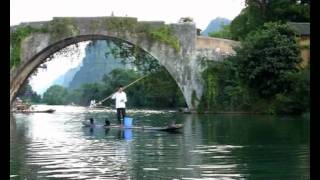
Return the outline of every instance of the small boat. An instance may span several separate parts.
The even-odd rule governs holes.
[[[183,124],[177,124],[173,125],[165,127],[161,127],[159,128],[155,127],[155,130],[162,131],[172,132],[177,130],[183,128]]]
[[[160,127],[144,126],[134,126],[128,127],[117,125],[112,125],[108,126],[100,125],[91,124],[87,122],[83,122],[81,123],[85,126],[83,127],[92,127],[90,128],[100,127],[110,129],[110,128],[127,129],[133,129],[148,130],[165,131],[169,132],[173,132],[178,130],[182,128],[183,128],[183,124],[176,124],[164,127]]]
[[[100,105],[102,106],[97,106],[89,107],[89,109],[112,109],[106,106],[104,106]]]
[[[38,111],[32,110],[16,110],[12,112],[19,113],[52,113],[56,111],[53,109],[49,109],[47,110]]]

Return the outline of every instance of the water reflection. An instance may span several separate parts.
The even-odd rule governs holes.
[[[133,130],[131,129],[121,129],[117,128],[113,129],[101,127],[100,126],[98,127],[93,128],[91,127],[82,127],[84,135],[85,136],[90,136],[94,138],[101,139],[99,138],[112,139],[112,138],[115,140],[124,140],[128,141],[132,140],[133,134]]]
[[[108,116],[112,123],[116,123],[113,112],[103,111],[88,111],[80,107],[58,107],[56,113],[50,114],[15,114],[10,117],[10,169],[11,179],[144,179],[206,179],[210,178],[225,179],[309,179],[309,121],[297,118],[266,116],[246,116],[188,115],[169,113],[131,111],[130,116],[134,117],[134,125],[159,126],[164,126],[174,119],[178,123],[184,123],[182,132],[174,134],[166,132],[124,129],[86,128],[80,123],[93,116],[98,124],[102,125]]]

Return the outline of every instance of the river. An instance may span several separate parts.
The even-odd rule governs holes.
[[[134,118],[133,125],[158,126],[163,126],[172,121],[184,124],[184,128],[176,133],[171,133],[158,131],[106,129],[100,128],[83,128],[81,122],[93,116],[97,124],[103,124],[105,118],[109,119],[112,123],[116,122],[115,112],[111,110],[89,110],[83,107],[67,106],[52,106],[38,105],[36,109],[45,109],[52,108],[57,110],[53,113],[12,114],[10,121],[10,179],[148,179],[183,179],[187,180],[198,179],[283,179],[291,180],[296,179],[310,179],[309,128],[309,117],[301,117],[254,115],[204,115],[182,114],[171,111],[147,110],[128,110],[127,114]]]

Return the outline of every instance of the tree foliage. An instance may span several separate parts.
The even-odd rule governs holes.
[[[288,78],[292,80],[293,81],[295,85],[293,87],[292,91],[285,93],[280,93],[276,95],[275,107],[278,114],[279,113],[280,113],[303,114],[301,113],[311,110],[309,109],[310,101],[310,71],[309,67],[307,68],[302,70],[298,72],[288,74]]]
[[[128,98],[129,99],[127,103],[129,107],[138,107],[171,108],[181,106],[185,106],[184,98],[179,88],[168,72],[162,67],[156,72],[150,74],[145,78],[133,85],[129,87],[126,91]],[[109,88],[105,91],[111,93],[117,89],[119,85],[126,86],[143,75],[139,73],[132,70],[115,69],[108,75],[103,78],[104,84]],[[109,101],[109,103],[113,104],[113,101]]]
[[[111,41],[107,41],[108,49],[110,49],[110,51],[105,53],[106,59],[110,55],[111,55],[115,58],[121,58],[123,64],[131,64],[137,68],[139,72],[140,71],[145,73],[157,71],[160,67],[160,66],[157,60],[152,56],[139,47],[132,44],[127,43],[120,40],[115,39]],[[95,44],[95,41],[91,42]]]
[[[288,26],[275,23],[266,23],[262,29],[251,33],[242,43],[242,47],[236,50],[237,54],[236,56],[239,67],[240,76],[244,81],[248,83],[249,87],[255,89],[262,97],[271,97],[278,93],[290,91],[292,82],[287,76],[288,73],[297,72],[298,70],[298,65],[301,61],[300,52],[298,45],[295,38],[295,33]]]
[[[49,105],[63,105],[67,103],[67,99],[68,93],[67,89],[61,86],[57,85],[52,85],[54,86],[49,87],[43,95],[43,102]]]
[[[91,100],[96,99],[94,100],[102,99],[104,94],[102,93],[105,91],[105,87],[100,83],[85,83],[87,84],[82,84],[81,87],[69,92],[67,100],[68,100],[68,103],[73,103],[86,106],[89,105]]]
[[[228,58],[221,62],[211,63],[203,73],[203,78],[205,82],[204,94],[201,99],[198,109],[201,111],[205,110],[214,111],[236,111],[241,110],[254,112],[299,114],[309,111],[310,92],[309,91],[309,69],[299,69],[298,65],[301,61],[300,50],[296,40],[296,34],[285,24],[287,21],[302,22],[308,22],[310,1],[282,0],[245,0],[246,6],[236,18],[231,23],[229,28],[231,37],[233,39],[241,41],[241,47],[236,48],[236,55]],[[222,37],[229,31],[223,30],[210,36]]]
[[[230,25],[222,25],[221,28],[222,29],[216,32],[213,32],[209,33],[209,36],[212,37],[220,38],[231,39],[232,37],[230,29]]]
[[[221,62],[211,62],[203,73],[203,78],[205,82],[204,94],[198,107],[200,111],[206,110],[213,111],[246,111],[268,113],[277,113],[300,114],[309,110],[310,93],[309,90],[309,67],[305,69],[299,69],[298,65],[301,61],[300,51],[296,41],[294,32],[286,25],[275,23],[267,23],[261,28],[251,33],[244,40],[241,47],[236,50],[236,55],[227,58]]]
[[[236,18],[231,22],[230,29],[233,39],[238,40],[244,39],[248,34],[249,32],[254,31],[260,28],[264,23],[269,22],[280,21],[283,23],[290,21],[297,22],[310,22],[310,1],[308,0],[303,1],[299,0],[246,0],[245,2],[246,6]]]
[[[162,67],[156,72],[149,74],[148,76],[134,84],[125,90],[128,99],[127,106],[131,107],[164,108],[169,108],[182,107],[186,106],[183,96],[179,88],[168,72]],[[116,69],[107,74],[105,74],[103,78],[101,83],[84,84],[80,87],[70,92],[68,98],[68,103],[74,102],[73,103],[81,105],[88,106],[90,101],[94,99],[97,101],[99,101],[107,97],[116,91],[120,85],[125,86],[143,76],[144,75],[140,72],[128,69]],[[114,106],[114,101],[110,99],[103,103],[103,105],[108,106]]]
[[[249,105],[250,101],[248,89],[241,81],[238,70],[237,65],[234,58],[230,57],[221,62],[213,62],[209,64],[208,68],[204,71],[202,75],[205,82],[205,87],[204,94],[200,103],[200,109],[204,110],[217,111],[234,111],[246,109]]]
[[[18,97],[24,101],[35,103],[40,103],[41,101],[41,96],[39,95],[34,91],[33,90],[27,79],[26,81],[22,86],[19,91],[18,90],[17,97]]]
[[[43,29],[36,29],[30,26],[22,26],[20,27],[19,27],[12,32],[10,34],[10,49],[11,47],[10,54],[10,69],[17,67],[20,63],[21,59],[20,60],[21,47],[21,43],[23,40],[34,32],[45,32],[45,30]]]

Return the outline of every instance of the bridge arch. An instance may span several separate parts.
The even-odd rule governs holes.
[[[185,98],[186,103],[191,110],[196,108],[202,96],[204,83],[201,76],[203,68],[200,60],[205,59],[220,60],[222,56],[226,55],[233,54],[233,46],[238,42],[216,38],[201,37],[197,35],[197,30],[195,24],[190,22],[182,23],[165,24],[161,21],[137,21],[137,18],[129,17],[59,17],[50,21],[23,23],[17,26],[11,27],[11,33],[15,32],[21,27],[31,27],[37,29],[17,44],[10,43],[10,62],[13,53],[15,60],[18,53],[20,62],[10,70],[10,104],[13,101],[19,88],[34,69],[40,62],[51,54],[69,44],[95,38],[99,38],[103,36],[111,37],[120,39],[140,47],[158,60],[160,65],[164,66],[176,82]],[[14,48],[20,46],[21,52],[12,53]]]
[[[12,82],[10,89],[10,96],[13,95],[10,99],[10,102],[14,100],[21,87],[24,83],[41,64],[46,61],[47,58],[65,47],[85,41],[106,40],[111,40],[120,41],[127,44],[134,46],[136,46],[142,50],[143,52],[148,54],[158,61],[158,62],[161,66],[161,63],[158,58],[153,55],[145,49],[133,43],[126,40],[121,39],[117,37],[107,36],[103,35],[92,34],[88,35],[82,35],[66,38],[52,44],[42,50],[29,59],[26,63],[21,66],[18,73],[13,77]],[[182,90],[176,80],[167,69],[165,65],[163,67],[167,70],[178,86],[183,95],[184,95]],[[185,101],[186,101],[186,97],[184,96]],[[11,91],[15,91],[16,92],[11,92]]]

